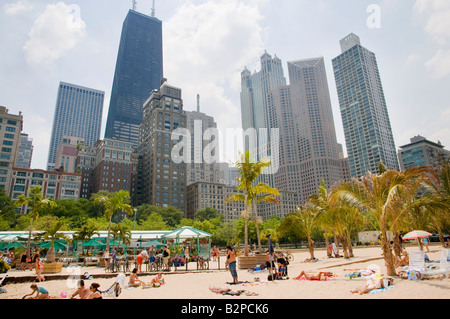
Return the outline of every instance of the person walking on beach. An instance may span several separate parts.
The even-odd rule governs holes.
[[[164,270],[168,271],[170,270],[169,268],[169,264],[170,252],[166,245],[165,244],[163,251],[164,264],[166,269]]]
[[[109,251],[107,250],[106,249],[103,255],[104,260],[104,264],[105,268],[108,268],[109,255]]]
[[[236,269],[236,253],[235,249],[230,246],[227,246],[227,251],[226,249],[228,267],[232,276],[233,280],[233,283],[238,283],[238,275]]]
[[[44,265],[42,261],[41,261],[39,257],[36,258],[36,264],[35,262],[36,267],[37,275],[36,279],[40,282],[43,281],[45,281],[45,277],[42,274],[44,269]]]

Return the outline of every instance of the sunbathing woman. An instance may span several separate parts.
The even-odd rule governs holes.
[[[396,268],[400,267],[401,266],[409,266],[409,257],[407,252],[406,249],[403,253],[403,258],[397,257],[397,261],[395,267]]]
[[[142,284],[144,284],[144,282],[143,282],[138,278],[137,273],[138,268],[134,268],[131,274],[130,275],[128,286],[129,287],[138,287]]]
[[[333,277],[333,273],[329,272],[320,272],[317,276],[313,275],[309,275],[303,271],[298,275],[298,276],[293,279],[299,280],[303,278],[307,279],[308,280],[320,281],[324,281],[328,279],[329,278]]]

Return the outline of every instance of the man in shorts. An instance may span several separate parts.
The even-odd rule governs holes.
[[[138,267],[138,271],[141,272],[142,272],[142,265],[143,261],[147,260],[149,259],[148,248],[145,250],[141,251],[139,255],[138,255],[136,259],[137,261]]]

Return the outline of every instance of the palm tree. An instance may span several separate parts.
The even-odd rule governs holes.
[[[95,198],[95,203],[104,205],[104,215],[108,223],[108,232],[106,244],[106,249],[108,252],[109,248],[110,236],[112,221],[113,214],[119,211],[125,212],[129,215],[133,215],[134,211],[131,205],[127,204],[127,200],[128,202],[130,197],[129,192],[124,190],[120,190],[120,191],[103,196],[98,196],[100,197]]]
[[[314,242],[312,238],[313,231],[314,231],[317,225],[320,212],[310,201],[307,201],[305,206],[298,206],[296,212],[292,212],[286,215],[281,224],[279,228],[280,235],[283,235],[289,232],[293,229],[299,234],[304,235],[307,239],[307,246],[309,250],[312,260],[314,257]]]
[[[77,231],[76,231],[73,237],[74,241],[79,241],[84,242],[88,241],[95,235],[99,235],[98,229],[97,229],[96,225],[91,223],[90,225],[89,223],[84,225]],[[88,246],[86,254],[88,254],[89,248]]]
[[[238,170],[239,180],[239,184],[236,189],[244,192],[235,194],[226,199],[226,203],[230,201],[243,201],[245,206],[243,213],[244,221],[244,244],[245,256],[248,256],[248,220],[252,215],[253,205],[261,202],[274,203],[278,204],[278,200],[274,197],[280,195],[279,191],[275,188],[273,188],[266,184],[261,182],[254,186],[253,186],[257,179],[262,173],[266,169],[270,166],[270,160],[262,159],[256,162],[250,159],[250,151],[246,151],[245,155],[241,155],[241,161],[236,164]]]
[[[349,182],[344,182],[336,186],[333,190],[330,203],[335,204],[340,200],[344,200],[350,204],[369,214],[380,234],[381,244],[387,270],[387,275],[392,276],[396,275],[392,250],[388,233],[392,228],[393,225],[403,218],[408,210],[408,205],[414,202],[419,188],[427,179],[426,175],[429,170],[427,167],[418,167],[410,168],[401,172],[393,170],[387,170],[380,162],[379,175],[369,172],[359,180],[355,179]]]
[[[14,203],[15,206],[19,206],[26,205],[32,209],[29,211],[30,221],[29,234],[27,244],[27,252],[29,255],[30,251],[31,237],[33,226],[33,222],[38,218],[40,210],[45,207],[56,207],[57,205],[52,199],[48,198],[44,198],[42,195],[42,188],[39,184],[34,187],[29,188],[28,193],[28,197],[24,195],[20,195]]]
[[[41,235],[42,238],[46,240],[50,240],[51,244],[46,256],[47,262],[50,263],[54,263],[55,261],[55,254],[54,243],[56,239],[66,239],[66,236],[62,233],[58,233],[59,230],[64,226],[64,222],[60,221],[58,221],[52,228]]]

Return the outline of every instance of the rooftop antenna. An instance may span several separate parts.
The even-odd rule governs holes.
[[[137,1],[136,0],[132,0],[133,6],[132,10],[136,11],[137,5]]]
[[[155,17],[155,0],[153,0],[153,3],[151,15],[153,17]]]
[[[200,96],[201,95],[197,94],[197,112],[200,112]]]

